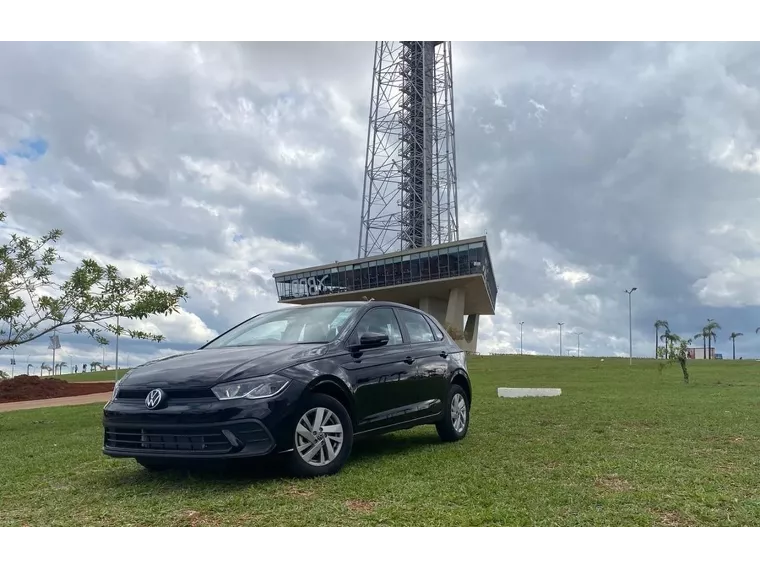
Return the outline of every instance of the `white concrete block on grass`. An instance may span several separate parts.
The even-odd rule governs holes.
[[[498,388],[497,391],[499,397],[508,398],[531,397],[544,397],[559,396],[561,393],[561,389],[557,388]]]

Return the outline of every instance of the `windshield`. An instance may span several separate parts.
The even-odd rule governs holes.
[[[335,305],[336,306],[299,307],[261,314],[217,338],[204,347],[208,349],[215,348],[272,344],[327,343],[336,338],[343,329],[350,318],[358,308]]]

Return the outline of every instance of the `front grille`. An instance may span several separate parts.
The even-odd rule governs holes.
[[[212,401],[218,400],[217,398],[209,388],[199,388],[195,389],[164,389],[169,404],[180,402],[201,402],[205,400]],[[120,388],[116,396],[116,400],[132,402],[136,401],[143,402],[152,389],[148,388]]]
[[[264,452],[269,449],[272,441],[267,432],[261,425],[255,422],[248,422],[229,427],[206,425],[194,427],[179,425],[169,427],[120,425],[116,426],[105,426],[104,446],[111,449],[157,453],[221,454],[240,450],[244,447],[251,452]]]

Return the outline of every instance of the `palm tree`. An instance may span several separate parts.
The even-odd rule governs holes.
[[[59,375],[62,374],[62,370],[63,368],[68,366],[66,362],[61,362],[59,365]]]
[[[732,342],[732,350],[733,360],[735,360],[736,359],[735,354],[735,339],[740,336],[744,335],[743,334],[742,332],[733,332],[730,334],[730,338]]]
[[[658,358],[658,354],[657,349],[659,344],[659,340],[664,338],[664,336],[661,337],[659,334],[659,329],[663,328],[667,331],[669,331],[669,323],[665,320],[658,320],[654,323],[655,331],[655,358]],[[666,352],[665,358],[667,358],[667,342],[665,342],[665,346]]]
[[[703,340],[703,356],[706,360],[707,356],[707,333],[703,327],[703,330],[700,332],[694,335],[693,338],[696,339],[702,338]]]
[[[671,333],[669,329],[666,328],[666,332],[659,337],[663,341],[664,345],[664,358],[668,360],[669,352],[669,338],[671,337]]]
[[[90,371],[92,372],[96,372],[97,370],[101,365],[101,363],[96,361],[94,361],[90,363]]]
[[[713,339],[717,345],[717,336],[714,330],[718,330],[722,329],[720,325],[714,320],[708,319],[708,323],[704,329],[707,333],[708,349],[708,358],[712,359],[711,353],[712,349],[712,345]]]

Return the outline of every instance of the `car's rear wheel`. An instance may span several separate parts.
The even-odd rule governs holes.
[[[460,385],[452,384],[449,389],[447,400],[445,405],[442,419],[435,425],[439,436],[444,442],[452,442],[460,440],[466,436],[469,426],[470,406],[470,402],[465,391]]]
[[[349,413],[339,401],[327,395],[319,393],[311,395],[299,414],[293,432],[293,451],[288,454],[290,472],[297,477],[311,477],[335,474],[342,469],[349,457],[353,441],[353,427]]]

